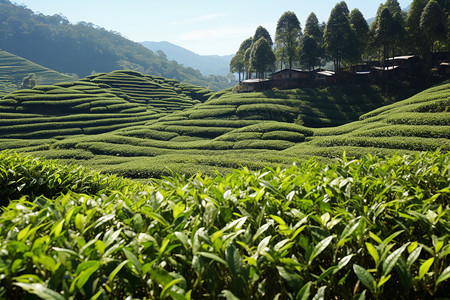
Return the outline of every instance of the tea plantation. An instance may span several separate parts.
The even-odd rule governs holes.
[[[450,289],[450,217],[449,213],[450,175],[450,83],[441,84],[401,101],[386,98],[378,87],[369,84],[235,94],[231,89],[214,93],[206,89],[172,80],[131,71],[115,71],[91,75],[79,80],[14,91],[0,100],[0,299],[40,298],[45,299],[177,299],[437,299],[447,297]]]
[[[38,298],[46,299],[273,299],[445,299],[450,289],[450,206],[450,154],[437,151],[379,158],[370,154],[350,161],[345,155],[335,163],[324,165],[314,159],[288,168],[268,168],[258,171],[242,168],[225,175],[206,176],[199,173],[191,177],[179,174],[162,179],[155,179],[146,185],[111,175],[107,176],[79,167],[17,154],[11,151],[2,151],[0,155],[0,198],[4,207],[0,219],[0,299]]]
[[[424,91],[406,100],[394,102],[386,98],[378,87],[369,84],[248,93],[236,93],[230,90],[214,93],[203,88],[132,71],[115,71],[107,74],[95,74],[78,81],[47,86],[38,86],[31,90],[20,90],[7,95],[0,100],[0,149],[10,149],[40,157],[59,159],[63,162],[81,164],[99,170],[131,178],[157,178],[179,172],[189,176],[200,172],[213,176],[217,170],[222,173],[244,166],[254,170],[266,167],[288,166],[295,162],[307,161],[314,156],[321,162],[331,162],[345,150],[348,156],[360,157],[366,153],[385,155],[440,149],[445,152],[449,149],[450,122],[449,113],[450,84],[443,84]]]

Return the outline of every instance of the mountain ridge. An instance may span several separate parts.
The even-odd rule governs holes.
[[[0,42],[2,49],[38,64],[62,73],[71,74],[75,73],[81,78],[97,72],[109,72],[119,69],[128,69],[151,75],[155,75],[203,86],[217,91],[234,85],[228,78],[221,76],[204,76],[198,71],[160,57],[142,45],[126,38],[116,32],[85,22],[71,23],[66,17],[59,15],[49,16],[37,13],[25,7],[13,3],[7,0],[0,0],[0,20],[4,20],[0,29]]]
[[[174,60],[183,65],[189,67],[199,70],[204,75],[218,75],[225,76],[229,74],[229,64],[234,54],[226,55],[222,56],[218,55],[201,55],[182,47],[167,41],[162,41],[158,42],[152,41],[143,41],[141,44],[154,52],[162,50],[169,60]]]

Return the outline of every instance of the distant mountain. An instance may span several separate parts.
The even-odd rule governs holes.
[[[69,74],[76,73],[80,78],[95,72],[108,72],[119,69],[126,69],[138,71],[146,74],[155,75],[203,86],[213,90],[220,90],[236,84],[221,76],[203,76],[199,71],[186,67],[155,54],[150,50],[140,44],[127,39],[116,32],[110,31],[90,23],[82,22],[75,24],[70,23],[65,17],[58,15],[48,16],[34,12],[26,7],[14,4],[8,0],[0,0],[0,44],[2,49],[59,72]]]
[[[226,76],[229,72],[229,64],[234,54],[224,56],[212,55],[200,55],[184,48],[166,41],[159,42],[145,41],[140,43],[154,52],[160,50],[164,52],[169,60],[174,60],[183,65],[189,67],[199,70],[204,75],[219,75]]]

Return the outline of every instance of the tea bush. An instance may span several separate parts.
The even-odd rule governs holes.
[[[146,185],[96,173],[77,167],[68,167],[3,151],[0,155],[0,171],[2,182],[12,200],[0,215],[0,297],[11,299],[25,298],[33,294],[45,299],[87,298],[102,299],[120,298],[175,299],[198,299],[223,297],[227,299],[304,299],[311,298],[334,299],[421,299],[446,297],[450,288],[450,243],[450,154],[437,152],[421,153],[380,158],[368,155],[356,160],[348,160],[345,155],[336,163],[324,165],[314,160],[285,169],[277,168],[254,171],[244,168],[225,175],[206,176],[199,174],[189,177],[178,174],[151,182]],[[200,160],[185,157],[179,158],[189,164],[201,164]],[[44,186],[53,192],[44,196],[39,194]]]

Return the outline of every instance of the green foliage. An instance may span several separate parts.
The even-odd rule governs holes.
[[[449,153],[431,152],[412,155],[395,155],[383,159],[369,155],[357,160],[348,160],[345,154],[338,162],[326,166],[314,160],[286,169],[277,168],[254,171],[244,168],[225,175],[205,176],[197,174],[189,178],[178,174],[145,185],[88,171],[78,167],[68,167],[7,152],[1,152],[0,169],[2,176],[10,176],[8,168],[15,165],[15,180],[26,184],[3,210],[0,219],[0,295],[7,298],[25,298],[33,294],[43,299],[88,298],[104,299],[117,298],[169,298],[180,299],[225,297],[229,299],[249,299],[284,298],[288,299],[368,297],[378,299],[445,297],[450,287],[449,255],[450,251],[449,174],[450,157]],[[33,180],[37,169],[47,172],[40,183],[52,193],[40,196]],[[17,184],[3,185],[11,196],[17,192]],[[64,178],[68,185],[54,185],[55,178]]]

